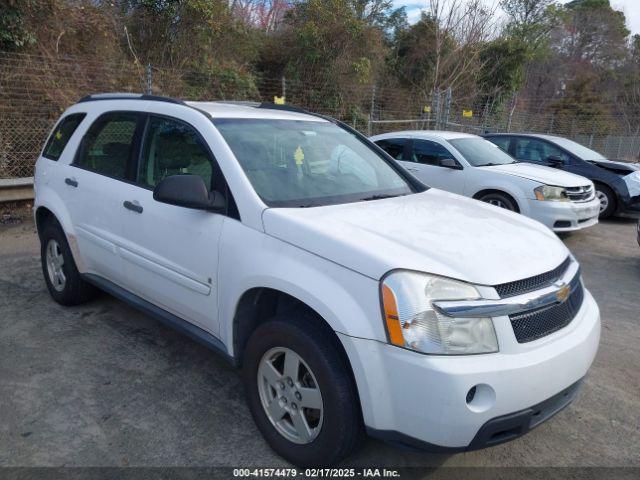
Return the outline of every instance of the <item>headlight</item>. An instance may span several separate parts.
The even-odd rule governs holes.
[[[547,185],[543,185],[534,189],[534,193],[537,200],[544,201],[569,201],[565,187],[551,186]]]
[[[433,306],[433,302],[447,300],[472,300],[482,298],[476,288],[469,284],[441,277],[410,271],[397,271],[386,276],[381,285],[381,293],[386,327],[390,344],[428,354],[449,355],[457,355],[498,352],[498,344],[492,320],[488,318],[453,318],[438,313]]]

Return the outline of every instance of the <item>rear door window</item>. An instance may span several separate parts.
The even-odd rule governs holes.
[[[60,157],[69,140],[86,115],[85,113],[77,113],[75,114],[71,114],[63,118],[56,126],[53,132],[49,138],[43,151],[43,156],[46,158],[57,161]]]
[[[409,160],[404,156],[405,147],[409,140],[404,138],[394,138],[390,139],[385,139],[374,142],[387,153],[392,157],[397,160]]]
[[[140,114],[133,112],[113,112],[101,116],[94,122],[85,135],[75,164],[83,168],[117,179],[126,179],[129,165],[133,155],[136,133]]]

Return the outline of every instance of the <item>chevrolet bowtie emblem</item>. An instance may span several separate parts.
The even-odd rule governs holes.
[[[558,291],[556,293],[556,297],[557,301],[561,303],[567,300],[568,297],[570,293],[570,289],[569,285],[562,283]]]

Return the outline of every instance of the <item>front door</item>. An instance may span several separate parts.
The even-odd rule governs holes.
[[[559,148],[548,142],[543,140],[531,137],[519,137],[515,139],[514,152],[514,157],[518,160],[545,166],[553,166],[557,168],[563,168],[570,163],[570,156]],[[551,161],[555,159],[558,161]]]
[[[442,159],[455,159],[454,155],[450,152],[442,145],[433,141],[421,139],[414,139],[412,143],[412,151],[411,162],[404,162],[407,168],[411,169],[412,173],[427,185],[454,193],[463,194],[465,181],[465,170],[446,167],[441,164]]]
[[[193,127],[177,119],[150,115],[147,121],[138,169],[136,185],[130,185],[119,200],[124,216],[124,241],[121,253],[127,275],[126,288],[141,297],[174,314],[197,325],[215,335],[218,331],[217,314],[217,273],[219,240],[226,217],[220,214],[170,205],[153,200],[153,188],[164,178],[171,175],[190,174],[200,175],[210,187],[225,182],[205,142]]]

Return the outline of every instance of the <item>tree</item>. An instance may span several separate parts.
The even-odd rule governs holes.
[[[562,55],[571,61],[577,63],[585,63],[604,68],[617,66],[626,54],[627,38],[630,32],[626,27],[626,20],[623,12],[612,8],[609,0],[574,0],[565,6],[563,27],[558,33],[563,39],[556,37],[557,47]]]
[[[396,39],[395,55],[393,66],[404,83],[418,89],[426,100],[434,92],[448,88],[459,90],[458,95],[469,94],[474,90],[473,82],[483,66],[481,55],[486,43],[495,32],[495,23],[491,20],[495,10],[487,9],[482,1],[476,0],[465,2],[461,0],[433,0],[428,10],[422,14],[420,21],[399,33]]]
[[[559,10],[553,0],[501,0],[500,5],[507,15],[508,21],[505,30],[505,36],[515,39],[527,47],[529,56],[533,59],[543,57],[548,51],[548,35],[560,22]]]

